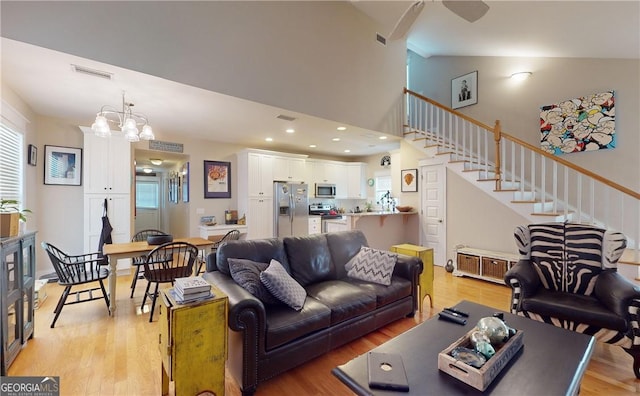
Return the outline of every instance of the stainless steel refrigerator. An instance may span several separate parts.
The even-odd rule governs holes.
[[[275,206],[274,211],[274,228],[277,237],[308,235],[308,185],[300,183],[278,182],[274,182],[274,202]]]

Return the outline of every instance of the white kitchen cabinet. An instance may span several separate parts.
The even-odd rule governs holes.
[[[302,158],[273,156],[273,180],[281,181],[304,182],[309,182],[306,180],[305,158]]]
[[[332,232],[346,231],[350,230],[350,223],[345,219],[327,219],[329,220],[324,220],[325,224],[325,232],[329,233]]]
[[[329,169],[330,169],[332,180],[336,187],[336,194],[335,198],[340,199],[344,199],[348,198],[348,182],[347,167],[346,163],[332,163]]]
[[[248,201],[247,222],[247,239],[256,239],[271,238],[274,236],[273,199],[272,197],[250,197]]]
[[[250,196],[273,197],[273,156],[263,154],[251,153],[247,153],[247,173],[245,176],[248,181],[248,195]],[[240,178],[241,183],[243,175],[240,175],[241,179]]]
[[[346,163],[347,171],[347,198],[356,199],[367,199],[366,186],[366,163]]]
[[[84,206],[83,210],[84,216],[83,244],[85,252],[97,252],[102,227],[103,205],[105,198],[107,201],[109,222],[113,228],[111,235],[114,243],[129,242],[131,237],[132,219],[131,213],[132,201],[132,151],[130,143],[117,134],[105,138],[97,137],[89,128],[81,127],[84,133],[83,164]],[[128,260],[124,260],[124,264],[128,264]]]
[[[317,234],[321,233],[321,217],[319,216],[309,216],[308,221],[309,225],[309,229],[308,231],[309,235]]]
[[[132,171],[131,152],[131,144],[120,135],[113,135],[110,137],[98,137],[90,130],[84,134],[83,177],[84,193],[119,193],[130,194],[131,188],[131,175]]]

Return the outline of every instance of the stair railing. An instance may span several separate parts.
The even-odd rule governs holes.
[[[635,250],[633,261],[640,262],[640,250],[637,245],[640,240],[640,194],[611,180],[543,150],[509,134],[503,132],[499,121],[492,127],[426,97],[404,88],[408,131],[415,133],[415,138],[425,140],[425,146],[437,146],[439,154],[451,154],[451,161],[464,161],[466,168],[481,171],[481,178],[495,180],[495,191],[514,191],[514,202],[534,203],[535,209],[533,214],[592,224],[621,231],[629,238],[629,246]]]

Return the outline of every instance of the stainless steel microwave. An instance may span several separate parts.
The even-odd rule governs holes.
[[[320,183],[316,183],[315,186],[315,197],[318,198],[334,198],[336,194],[336,188],[335,184]]]

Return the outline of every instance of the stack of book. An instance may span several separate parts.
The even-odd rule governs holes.
[[[177,278],[174,284],[174,297],[178,303],[185,303],[207,299],[213,297],[211,290],[211,285],[200,276]]]

